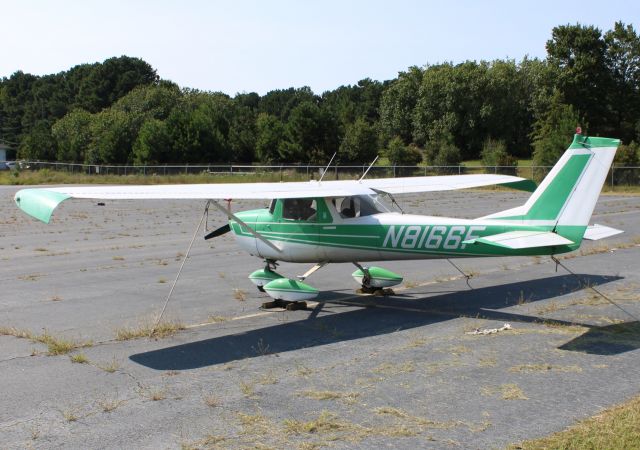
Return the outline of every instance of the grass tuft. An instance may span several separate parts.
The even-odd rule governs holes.
[[[501,395],[504,400],[528,400],[528,399],[520,387],[513,383],[505,384],[500,386]]]
[[[104,364],[98,364],[97,367],[103,370],[108,373],[113,373],[117,371],[121,366],[117,360],[113,357],[112,361],[109,362]]]
[[[521,449],[529,450],[546,449],[626,449],[637,448],[640,441],[640,395],[622,404],[608,409],[565,430],[543,438],[523,442],[510,446],[510,450]]]
[[[558,365],[554,365],[546,363],[541,363],[537,364],[523,364],[514,366],[509,369],[510,372],[548,372],[552,371],[561,372],[573,372],[578,373],[582,372],[582,368],[578,366],[574,365],[562,366]]]
[[[220,397],[212,393],[204,393],[203,396],[203,400],[205,404],[211,408],[213,408],[218,407],[222,405],[222,401]]]
[[[88,358],[82,353],[78,353],[73,355],[72,356],[71,354],[70,359],[72,363],[84,364],[88,364],[89,362]]]
[[[179,331],[186,329],[185,325],[180,322],[161,322],[156,326],[149,323],[143,323],[136,327],[124,327],[116,330],[115,334],[118,341],[123,341],[147,337],[162,338],[173,336]]]
[[[247,296],[246,291],[245,291],[242,289],[236,288],[232,291],[234,291],[233,296],[237,301],[242,302],[246,301]]]
[[[347,423],[341,420],[339,420],[336,414],[326,411],[322,411],[318,417],[314,420],[306,421],[301,421],[293,419],[286,419],[284,422],[286,432],[290,434],[302,434],[306,433],[313,434],[317,434],[341,431],[345,431],[350,427]]]
[[[356,392],[348,392],[326,391],[316,391],[308,390],[306,391],[301,391],[296,394],[299,396],[317,400],[337,400],[335,399],[343,400],[349,402],[353,402],[361,395]]]
[[[0,335],[6,335],[29,340],[36,343],[40,343],[46,345],[48,350],[48,355],[61,355],[66,354],[77,348],[92,347],[92,341],[78,342],[61,337],[49,334],[46,330],[40,335],[32,333],[31,331],[27,330],[18,329],[14,327],[0,327]]]

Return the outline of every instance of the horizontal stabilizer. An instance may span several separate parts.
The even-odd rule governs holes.
[[[575,243],[555,233],[546,231],[511,231],[469,240],[462,242],[465,244],[483,244],[516,250],[520,249],[568,245]]]
[[[583,238],[589,240],[597,240],[607,238],[624,232],[624,231],[609,227],[597,224],[593,224],[595,225],[588,226],[586,230]]]

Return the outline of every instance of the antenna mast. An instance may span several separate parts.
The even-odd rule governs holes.
[[[321,176],[319,181],[317,182],[321,182],[329,167],[330,167],[333,160],[337,154],[335,151],[327,166],[324,170]]]
[[[359,180],[358,180],[359,182],[363,180],[371,168],[375,163],[379,157],[380,156],[376,156],[376,157]]]

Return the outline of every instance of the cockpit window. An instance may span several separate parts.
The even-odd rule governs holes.
[[[300,199],[285,199],[283,202],[283,208],[282,215],[283,219],[303,221],[307,221],[311,222],[316,221],[317,204],[315,199],[308,199],[302,198]]]
[[[383,212],[388,212],[389,210],[374,196],[361,195],[359,196],[341,197],[332,199],[332,203],[336,210],[342,218],[346,218],[363,217]]]

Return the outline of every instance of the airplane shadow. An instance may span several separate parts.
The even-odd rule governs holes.
[[[419,327],[461,317],[475,317],[499,321],[540,322],[540,317],[508,312],[499,310],[522,303],[523,297],[528,304],[583,289],[586,283],[597,286],[618,280],[622,277],[591,275],[559,275],[547,278],[434,295],[409,300],[401,297],[357,297],[335,292],[324,293],[317,308],[305,319],[179,345],[132,355],[131,360],[144,366],[159,370],[185,370],[199,368],[267,354],[274,354],[386,334]],[[604,327],[588,326],[592,329],[584,335],[564,345],[563,349],[593,353],[604,351],[608,354],[632,350],[640,347],[640,331],[636,324],[627,329],[619,325]],[[333,307],[344,305],[347,311],[317,316],[321,308],[329,304]],[[572,322],[553,320],[559,324],[576,324]],[[617,340],[612,340],[611,335],[623,336]],[[352,309],[354,305],[363,308]]]
[[[622,353],[640,348],[640,322],[636,321],[622,323],[600,327],[592,327],[585,333],[559,347],[559,349],[573,351],[602,355],[613,355]]]

